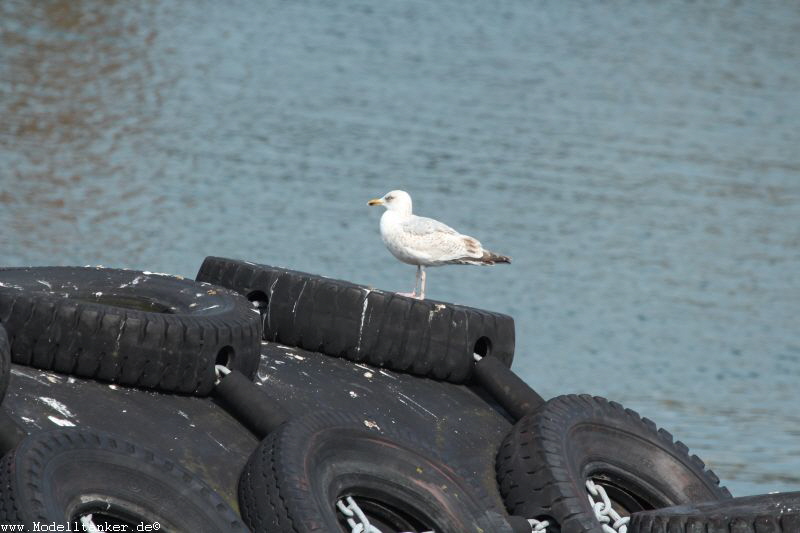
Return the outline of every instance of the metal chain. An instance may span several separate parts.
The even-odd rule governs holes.
[[[370,524],[369,520],[356,501],[349,496],[338,501],[337,504],[338,509],[347,517],[347,522],[351,529],[351,533],[383,533],[377,528]],[[436,533],[433,531],[427,531],[421,533]],[[405,533],[414,533],[412,532],[402,532]],[[347,504],[344,503],[346,500]]]
[[[371,525],[367,517],[352,497],[349,496],[337,502],[337,507],[347,518],[347,522],[351,529],[351,533],[382,533],[379,529]],[[343,502],[346,501],[347,505]]]
[[[596,484],[588,479],[586,486],[589,493],[588,497],[596,518],[601,523],[604,533],[627,533],[627,524],[630,519],[629,517],[622,517],[613,509],[610,500],[602,486]],[[347,522],[351,529],[351,533],[382,533],[379,529],[370,524],[369,520],[363,511],[352,497],[349,496],[337,502],[337,507],[347,518]],[[531,533],[547,533],[546,528],[550,525],[548,520],[526,519],[531,527]],[[600,501],[595,501],[592,496],[599,497]],[[613,519],[613,525],[608,525]],[[431,531],[423,533],[435,533]]]
[[[224,365],[215,365],[215,374],[216,378],[215,381],[215,385],[221,381],[223,377],[227,376],[232,371]]]
[[[531,533],[546,533],[546,529],[549,525],[549,521],[546,520],[540,521],[536,519],[526,519],[531,526]]]
[[[100,533],[100,531],[94,523],[91,514],[81,516],[80,521],[84,531],[88,533]]]
[[[627,527],[630,517],[621,517],[617,511],[613,509],[611,502],[604,488],[600,485],[595,484],[591,479],[586,481],[586,487],[589,493],[588,498],[597,519],[601,523],[604,533],[627,533]],[[597,497],[601,501],[596,501]]]

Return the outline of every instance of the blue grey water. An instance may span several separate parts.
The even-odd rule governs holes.
[[[365,201],[397,187],[412,193],[416,213],[436,217],[514,259],[512,266],[431,268],[428,278],[429,297],[512,314],[517,328],[516,370],[545,396],[582,391],[615,399],[663,425],[707,461],[736,495],[800,488],[800,4],[793,1],[733,2],[570,2],[548,1],[265,2],[257,0],[132,2],[3,0],[0,6],[0,255],[2,265],[107,265],[194,276],[205,255],[222,255],[293,268],[398,291],[410,291],[415,270],[394,260],[379,241],[379,208],[368,208]]]

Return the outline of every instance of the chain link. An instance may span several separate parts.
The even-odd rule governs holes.
[[[603,486],[595,484],[591,479],[586,481],[586,487],[589,493],[588,498],[597,519],[601,523],[604,533],[627,533],[627,527],[630,517],[621,517],[613,507]]]
[[[337,502],[337,507],[347,518],[347,522],[351,529],[351,533],[382,533],[379,529],[371,525],[365,514],[352,497],[349,496]],[[347,503],[345,506],[345,500]]]
[[[91,514],[81,516],[80,521],[84,531],[88,533],[100,533],[100,531],[94,523],[93,519]]]
[[[544,521],[540,521],[536,519],[527,519],[527,520],[531,527],[531,533],[546,533],[546,529],[549,525],[549,521],[545,520]]]
[[[351,533],[383,533],[377,528],[370,524],[369,520],[356,501],[349,496],[337,502],[337,507],[347,518],[347,522],[351,529]],[[427,531],[421,533],[436,533],[433,531]],[[414,533],[412,532],[401,532],[404,533]],[[346,500],[347,504],[344,503]]]
[[[230,369],[223,365],[218,365],[218,364],[214,366],[215,372],[215,385],[219,383],[224,377],[231,373]]]
[[[591,480],[587,480],[586,485],[588,493],[588,498],[596,518],[600,523],[604,533],[627,533],[627,527],[630,517],[621,517],[613,507],[611,502],[605,490],[602,486],[596,484]],[[548,521],[541,521],[534,519],[528,519],[532,533],[546,533],[546,529],[549,525]],[[595,501],[596,497],[600,501]]]
[[[351,533],[382,533],[379,529],[369,523],[369,521],[364,512],[360,508],[353,498],[348,496],[344,499],[337,501],[337,508],[347,517],[347,522],[351,529]],[[548,520],[540,521],[536,519],[526,519],[531,527],[531,533],[546,533],[546,529],[549,525]],[[436,533],[433,531],[421,532],[424,533]],[[401,532],[404,533],[414,533],[412,532]]]

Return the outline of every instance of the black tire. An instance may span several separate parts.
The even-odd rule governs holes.
[[[800,533],[800,492],[790,492],[742,497],[719,502],[711,502],[671,507],[633,514],[628,529],[628,533],[654,533],[659,532],[680,533],[708,532],[719,533]]]
[[[230,291],[186,279],[127,270],[73,267],[42,267],[32,268],[0,269],[0,321],[8,332],[12,358],[15,363],[128,385],[204,396],[211,391],[215,379],[214,364],[225,364],[251,377],[255,374],[260,358],[260,319],[246,299]]]
[[[0,324],[0,404],[4,400],[8,386],[10,377],[10,356],[10,347],[5,329]]]
[[[472,373],[474,352],[496,357],[507,367],[511,366],[514,349],[514,322],[510,316],[453,304],[426,300],[418,300],[342,281],[284,269],[223,258],[207,257],[197,274],[197,280],[223,286],[236,291],[262,307],[264,339],[309,350],[391,369],[458,383],[465,382]]]
[[[19,424],[15,418],[8,414],[4,408],[0,407],[0,458],[18,446],[18,444],[28,435],[25,431]]]
[[[730,498],[729,490],[719,486],[719,478],[695,455],[690,456],[686,446],[649,420],[615,402],[587,395],[567,395],[553,398],[517,423],[504,440],[498,452],[497,473],[500,489],[509,512],[531,518],[547,519],[559,525],[561,533],[601,533],[602,529],[589,504],[585,484],[588,479],[604,487],[612,501],[619,505],[623,516],[629,513],[673,505]]]
[[[158,521],[161,531],[228,532],[246,532],[246,528],[231,508],[201,480],[180,467],[153,452],[107,434],[85,429],[59,429],[29,436],[0,462],[0,524],[24,524],[28,531],[35,531],[33,523],[71,525],[71,531],[80,531],[79,518],[92,513],[95,524],[106,526],[125,524],[128,531],[135,531],[138,524],[151,525]]]
[[[363,418],[332,412],[323,412],[288,422],[264,439],[250,458],[241,475],[239,486],[239,503],[244,521],[256,533],[300,533],[345,531],[335,502],[349,495],[362,505],[373,525],[384,531],[423,531],[434,530],[438,533],[512,533],[501,511],[491,510],[487,497],[444,464],[421,453],[408,436],[400,436],[388,430],[388,424],[379,423],[380,428],[368,429]]]

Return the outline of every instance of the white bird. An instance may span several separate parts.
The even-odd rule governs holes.
[[[417,266],[417,271],[414,289],[411,293],[400,293],[415,298],[424,299],[426,278],[425,267],[452,264],[492,265],[496,263],[511,263],[511,257],[499,255],[484,249],[477,239],[459,233],[452,228],[434,219],[412,215],[412,200],[407,192],[400,190],[393,190],[381,197],[368,201],[369,206],[383,205],[387,208],[380,220],[381,237],[388,250],[400,261]],[[417,295],[418,285],[421,291]]]

